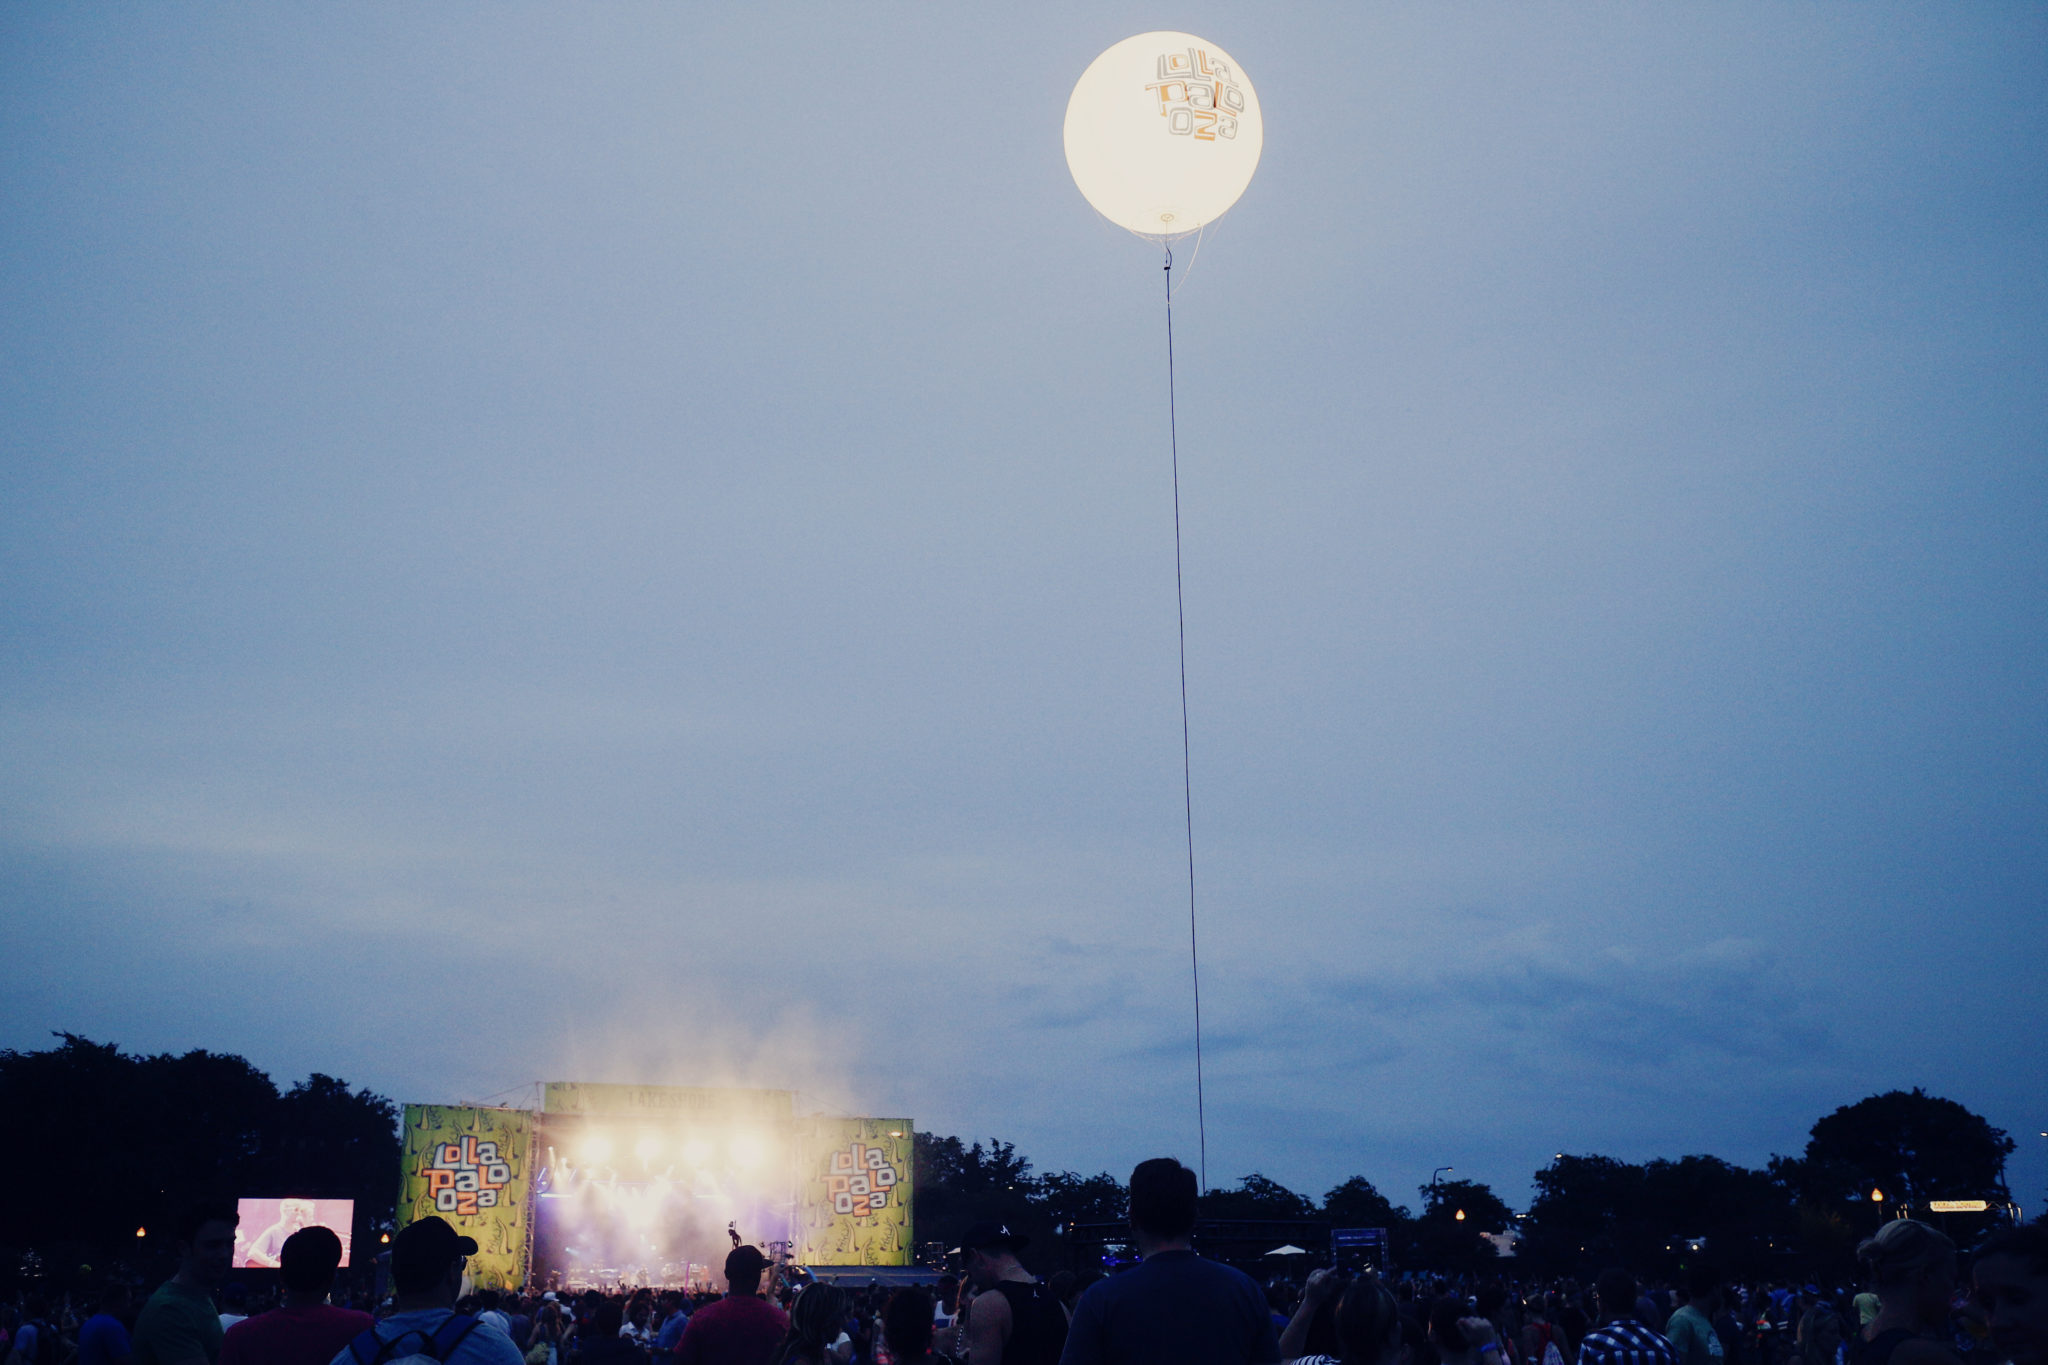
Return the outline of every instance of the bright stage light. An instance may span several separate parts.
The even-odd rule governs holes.
[[[694,1167],[703,1167],[712,1157],[712,1148],[709,1143],[700,1139],[694,1139],[685,1144],[683,1154],[686,1163]]]
[[[660,1154],[662,1147],[660,1137],[650,1133],[642,1136],[636,1143],[634,1150],[636,1156],[644,1163],[649,1163]]]
[[[607,1136],[593,1133],[586,1136],[582,1144],[582,1154],[585,1161],[591,1163],[602,1163],[610,1158],[612,1151],[612,1142]]]
[[[757,1135],[744,1134],[732,1138],[729,1148],[730,1159],[735,1168],[744,1171],[753,1170],[761,1164],[765,1156],[765,1144]]]

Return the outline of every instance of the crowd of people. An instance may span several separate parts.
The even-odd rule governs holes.
[[[227,1283],[236,1230],[233,1206],[197,1205],[176,1226],[179,1270],[140,1304],[114,1279],[91,1302],[26,1300],[0,1310],[0,1365],[803,1365],[1523,1365],[2048,1365],[2048,1226],[2004,1228],[1975,1250],[1966,1271],[1946,1235],[1912,1219],[1893,1220],[1860,1246],[1857,1286],[1732,1282],[1697,1266],[1677,1284],[1641,1282],[1626,1269],[1608,1269],[1592,1281],[1437,1276],[1332,1266],[1264,1283],[1194,1250],[1195,1176],[1171,1158],[1141,1163],[1130,1179],[1129,1220],[1138,1262],[1112,1274],[1063,1272],[1041,1282],[1019,1259],[1026,1240],[1001,1223],[979,1223],[962,1237],[960,1272],[926,1286],[846,1288],[785,1273],[753,1246],[738,1246],[724,1263],[725,1294],[465,1291],[465,1267],[478,1245],[435,1216],[409,1223],[392,1241],[389,1295],[375,1303],[335,1291],[342,1249],[334,1232],[308,1225],[282,1243],[276,1289],[261,1303]]]

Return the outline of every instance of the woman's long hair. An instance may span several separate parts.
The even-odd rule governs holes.
[[[891,1355],[899,1361],[921,1361],[929,1355],[934,1329],[934,1299],[922,1287],[910,1286],[897,1290],[888,1300],[882,1315],[883,1339]]]
[[[849,1298],[846,1292],[834,1286],[815,1282],[804,1287],[790,1307],[790,1326],[769,1365],[822,1365],[826,1350],[845,1328]]]
[[[1402,1350],[1401,1314],[1396,1300],[1376,1274],[1366,1271],[1359,1274],[1346,1289],[1338,1303],[1335,1318],[1336,1333],[1345,1365],[1392,1365]]]
[[[1834,1365],[1839,1348],[1845,1343],[1844,1325],[1831,1306],[1823,1300],[1807,1311],[1801,1319],[1796,1335],[1799,1358],[1806,1365]]]

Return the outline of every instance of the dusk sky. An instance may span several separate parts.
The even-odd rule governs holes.
[[[0,36],[0,1047],[43,1048],[60,1029],[139,1051],[230,1050],[288,1082],[319,1069],[402,1100],[480,1100],[544,1078],[795,1087],[807,1104],[1013,1141],[1042,1167],[1124,1172],[1142,1156],[1196,1157],[1161,258],[1082,199],[1061,154],[1067,95],[1101,49],[1152,28],[1188,29],[1228,48],[1260,95],[1266,153],[1246,195],[1206,238],[1175,302],[1188,672],[1212,1185],[1256,1170],[1314,1195],[1356,1172],[1405,1202],[1443,1164],[1521,1204],[1553,1151],[1765,1161],[1839,1104],[1915,1084],[1970,1105],[2018,1140],[2012,1187],[2031,1215],[2048,1189],[2048,426],[2048,5],[1258,5],[5,5]]]

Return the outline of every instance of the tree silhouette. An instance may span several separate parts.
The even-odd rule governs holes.
[[[1419,1187],[1425,1210],[1411,1225],[1405,1263],[1470,1272],[1495,1259],[1497,1252],[1483,1234],[1504,1232],[1515,1223],[1512,1211],[1485,1183],[1466,1180],[1437,1182]]]
[[[1353,1176],[1324,1194],[1322,1213],[1335,1228],[1384,1228],[1389,1230],[1390,1240],[1399,1240],[1396,1232],[1412,1219],[1407,1209],[1393,1204],[1364,1176]]]
[[[1929,1200],[2006,1199],[2004,1164],[2016,1147],[2011,1137],[1956,1101],[1929,1095],[1917,1087],[1910,1091],[1889,1091],[1837,1109],[1814,1123],[1802,1158],[1775,1160],[1772,1171],[1810,1203],[1839,1206],[1875,1190],[1884,1191],[1887,1204],[1902,1204],[1924,1213]]]
[[[1789,1245],[1793,1228],[1790,1201],[1767,1172],[1740,1167],[1711,1156],[1697,1155],[1636,1165],[1597,1155],[1564,1155],[1534,1175],[1537,1193],[1524,1222],[1520,1256],[1545,1271],[1589,1273],[1612,1263],[1665,1274],[1697,1259],[1729,1271],[1756,1271],[1766,1267],[1777,1241]]]
[[[1656,1238],[1642,1215],[1643,1168],[1601,1155],[1566,1155],[1534,1174],[1537,1195],[1530,1206],[1519,1253],[1547,1271],[1593,1268],[1608,1264],[1638,1264]]]
[[[0,1231],[0,1271],[12,1272],[30,1249],[53,1273],[84,1265],[110,1267],[167,1253],[169,1218],[193,1198],[298,1195],[355,1200],[355,1243],[363,1246],[389,1225],[396,1193],[399,1148],[394,1107],[385,1099],[318,1073],[281,1095],[269,1077],[241,1057],[196,1050],[179,1055],[134,1056],[72,1034],[57,1034],[59,1045],[41,1052],[0,1050]],[[136,1228],[150,1228],[156,1235],[137,1241]]]
[[[1208,1219],[1249,1220],[1314,1218],[1317,1211],[1312,1201],[1259,1173],[1252,1173],[1241,1178],[1236,1189],[1211,1189],[1202,1196],[1198,1205],[1199,1216]]]

